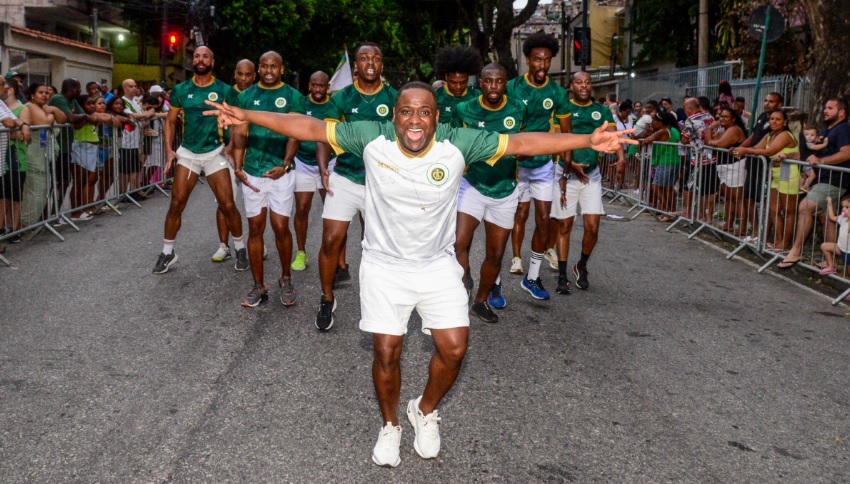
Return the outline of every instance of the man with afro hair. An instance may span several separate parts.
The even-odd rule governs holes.
[[[452,121],[453,111],[459,103],[476,98],[481,94],[479,90],[468,85],[470,77],[477,74],[482,68],[481,56],[477,50],[468,46],[446,46],[436,53],[434,64],[434,69],[437,79],[446,81],[441,87],[434,89],[440,113],[439,123],[448,123]]]

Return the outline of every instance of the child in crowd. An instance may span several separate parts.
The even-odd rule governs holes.
[[[828,143],[824,140],[818,144],[818,130],[816,126],[812,125],[808,125],[803,130],[803,134],[806,141],[805,147],[801,146],[801,160],[807,159],[809,155],[813,154],[818,155],[820,151],[826,147]],[[814,169],[809,165],[801,166],[801,182],[800,191],[807,193],[816,179],[816,174]]]
[[[826,267],[820,271],[820,275],[824,276],[838,273],[836,266],[835,261],[836,256],[841,257],[842,263],[846,266],[850,260],[850,237],[848,237],[848,216],[850,216],[850,198],[845,197],[841,201],[841,215],[837,217],[834,211],[831,197],[827,197],[828,216],[830,221],[838,224],[838,235],[837,242],[825,242],[821,244],[821,250],[824,254]]]

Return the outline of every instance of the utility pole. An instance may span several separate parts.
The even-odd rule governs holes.
[[[699,5],[699,17],[698,26],[699,30],[698,39],[698,66],[703,67],[708,64],[709,32],[708,0],[700,0]]]
[[[168,34],[168,9],[167,0],[163,0],[161,4],[162,6],[162,22],[160,40],[160,85],[164,86],[166,83],[166,64],[167,62],[164,50],[165,44],[164,40]]]
[[[587,49],[590,49],[590,40],[587,35],[588,29],[588,0],[582,0],[582,38],[580,41],[582,48],[582,52],[588,52]],[[581,61],[581,70],[586,72],[587,63],[586,58],[587,60],[588,54],[583,54]]]

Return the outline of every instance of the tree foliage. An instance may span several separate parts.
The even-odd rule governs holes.
[[[661,62],[673,62],[678,66],[688,66],[697,64],[698,56],[698,12],[699,2],[694,0],[641,0],[636,3],[634,21],[631,26],[634,41],[641,46],[635,57],[635,65],[650,64]],[[709,25],[715,25],[721,16],[721,2],[709,0]],[[721,60],[725,58],[725,51],[714,46],[709,52],[709,61]]]

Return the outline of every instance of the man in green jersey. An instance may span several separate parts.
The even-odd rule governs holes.
[[[394,467],[400,464],[401,427],[398,414],[401,386],[400,360],[409,317],[414,307],[422,318],[422,329],[432,336],[435,348],[423,394],[407,402],[407,416],[414,429],[414,450],[424,459],[438,456],[441,443],[439,428],[441,419],[437,407],[456,381],[467,349],[469,330],[467,299],[461,279],[461,269],[454,256],[457,193],[466,165],[479,162],[495,163],[502,157],[520,155],[532,156],[590,147],[611,152],[622,141],[617,134],[598,131],[590,135],[534,133],[504,134],[439,125],[436,98],[428,84],[413,81],[400,89],[391,122],[326,123],[307,116],[241,110],[209,102],[222,127],[249,122],[299,140],[329,143],[337,154],[351,152],[363,156],[366,197],[365,234],[360,272],[361,292],[361,329],[372,334],[374,354],[372,373],[383,425],[371,456],[374,464]]]
[[[166,173],[170,172],[176,160],[170,205],[165,219],[163,249],[153,270],[157,274],[164,274],[177,259],[174,249],[174,242],[181,225],[181,218],[189,197],[197,182],[201,172],[205,173],[207,182],[214,194],[217,202],[225,217],[228,229],[232,235],[236,256],[236,269],[242,271],[249,269],[247,253],[242,237],[242,224],[240,214],[235,205],[228,167],[229,163],[222,153],[224,145],[221,133],[215,123],[203,115],[205,101],[224,101],[231,90],[230,86],[213,77],[214,55],[210,49],[202,46],[196,49],[193,56],[193,77],[179,84],[174,88],[171,98],[171,108],[168,113],[165,126]],[[177,151],[173,151],[173,143],[178,114],[183,111],[183,136],[181,144]]]
[[[329,160],[329,146],[319,143],[303,142],[290,138],[290,144],[295,143],[298,151],[286,162],[295,164],[295,197],[296,211],[294,221],[294,225],[298,250],[295,258],[291,265],[292,270],[303,271],[307,265],[306,242],[308,223],[314,193],[318,190],[321,198],[324,203],[326,193],[321,174],[326,171],[333,169],[333,160]],[[308,86],[309,95],[303,97],[300,112],[318,119],[324,120],[331,105],[328,94],[329,76],[320,70],[311,75]],[[288,146],[287,156],[293,151]]]
[[[365,171],[362,157],[352,153],[345,153],[337,157],[332,175],[327,169],[322,175],[325,186],[328,191],[323,212],[323,235],[319,259],[319,267],[322,290],[320,307],[315,324],[319,330],[328,330],[333,324],[336,305],[333,290],[335,275],[340,282],[351,278],[344,257],[344,249],[350,222],[359,212],[362,216],[365,206]],[[389,121],[396,98],[396,90],[381,81],[383,69],[383,55],[380,47],[372,43],[364,43],[355,50],[355,67],[357,75],[353,83],[333,95],[325,119],[331,121]]]
[[[440,112],[440,123],[451,123],[453,119],[453,110],[461,103],[473,99],[477,99],[481,93],[473,87],[469,86],[470,77],[480,72],[482,63],[480,53],[475,49],[468,46],[446,46],[436,54],[434,64],[434,72],[438,80],[444,80],[443,84],[434,90]]]
[[[473,286],[469,264],[469,251],[475,230],[483,219],[485,227],[486,241],[485,259],[481,267],[479,288],[469,313],[485,322],[498,323],[498,317],[490,307],[503,308],[505,304],[501,294],[499,272],[507,241],[513,228],[518,196],[516,192],[517,180],[517,166],[515,157],[503,157],[491,165],[483,162],[472,163],[467,166],[459,191],[456,240],[455,248],[458,261],[464,269],[464,284],[470,292]],[[488,64],[481,72],[479,82],[482,92],[481,97],[459,104],[454,113],[453,126],[493,131],[506,134],[518,133],[525,128],[526,107],[521,101],[506,97],[507,73],[500,64]]]
[[[531,243],[532,253],[528,272],[520,286],[536,299],[549,299],[550,295],[545,289],[539,276],[540,267],[547,244],[549,218],[552,202],[553,170],[552,155],[544,155],[519,160],[519,200],[512,237],[513,255],[511,273],[522,274],[521,248],[532,199],[535,207],[535,228]],[[559,42],[551,35],[541,32],[530,35],[522,45],[529,73],[508,82],[507,97],[520,100],[527,106],[526,132],[549,132],[552,118],[556,119],[563,134],[570,132],[569,118],[570,113],[566,91],[547,77],[552,58],[559,52]]]
[[[254,83],[256,76],[255,68],[253,62],[247,59],[242,59],[236,65],[233,76],[235,81],[225,101],[231,105],[236,105],[239,94],[248,88]],[[220,245],[212,257],[213,262],[223,262],[231,258],[231,252],[228,243],[229,234],[224,214],[217,207],[216,214],[216,222]],[[226,145],[223,153],[230,162],[229,168],[234,199],[238,198],[239,190],[233,170],[232,147],[229,137],[229,132],[224,132],[224,141]]]
[[[268,298],[268,291],[263,279],[263,239],[268,215],[270,219],[282,269],[278,282],[281,303],[286,307],[295,304],[295,292],[290,273],[290,264],[292,249],[292,237],[289,227],[289,218],[294,200],[295,176],[285,176],[293,165],[284,163],[288,138],[263,127],[255,125],[242,125],[234,128],[232,135],[234,147],[235,175],[242,183],[243,198],[249,225],[248,252],[254,283],[242,305],[246,307],[255,307]],[[283,62],[278,52],[270,51],[261,56],[259,62],[259,83],[248,88],[239,95],[237,104],[241,109],[285,113],[300,111],[302,96],[298,91],[282,82]]]
[[[584,290],[589,289],[587,262],[597,242],[600,219],[604,212],[602,200],[602,177],[598,167],[598,152],[592,149],[587,148],[573,151],[571,170],[560,164],[556,167],[555,175],[559,181],[553,194],[560,202],[552,205],[551,217],[558,220],[557,254],[558,258],[558,285],[556,291],[560,294],[570,294],[570,288],[567,273],[570,236],[577,211],[577,205],[581,206],[584,229],[580,259],[573,269],[577,288]],[[592,85],[590,75],[586,72],[578,72],[573,75],[570,87],[574,97],[570,102],[572,113],[572,132],[578,134],[588,134],[607,124],[607,130],[613,133],[616,125],[610,110],[606,107],[591,101]],[[618,164],[625,162],[623,148],[615,149]]]

